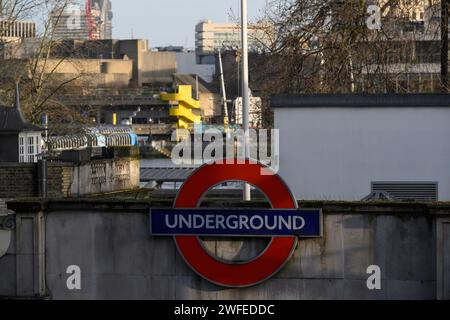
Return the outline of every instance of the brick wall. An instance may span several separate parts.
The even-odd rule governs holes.
[[[15,164],[0,164],[0,198],[34,197],[38,195],[37,178],[37,165],[33,164]]]
[[[0,198],[15,198],[38,197],[38,183],[37,164],[18,164],[20,163],[6,164],[2,163],[0,166]],[[57,163],[55,164],[49,164],[48,171],[48,196],[52,198],[58,198],[70,196],[70,187],[72,183],[73,175],[73,165]]]
[[[74,170],[72,165],[50,165],[48,168],[48,196],[51,198],[59,198],[66,197],[70,196],[70,191],[72,183],[73,175],[73,170]]]

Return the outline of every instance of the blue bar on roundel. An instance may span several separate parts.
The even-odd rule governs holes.
[[[322,214],[321,209],[258,209],[254,210],[244,209],[150,209],[150,231],[153,236],[169,236],[186,235],[223,237],[230,236],[268,237],[277,236],[318,237],[322,236]]]

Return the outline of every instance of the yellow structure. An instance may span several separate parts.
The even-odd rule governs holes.
[[[200,113],[201,110],[200,101],[196,100],[192,98],[192,87],[189,85],[179,85],[177,93],[161,93],[159,98],[163,101],[178,101],[178,106],[170,109],[170,115],[178,118],[178,122],[177,127],[181,129],[189,129],[195,124],[201,123],[202,119]]]

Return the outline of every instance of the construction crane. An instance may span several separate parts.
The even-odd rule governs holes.
[[[228,130],[229,120],[227,99],[225,85],[224,77],[223,64],[222,59],[221,52],[219,49],[218,54],[219,61],[220,73],[221,85],[222,99],[224,110],[224,129],[226,133]]]
[[[86,0],[85,7],[87,23],[88,28],[88,32],[89,40],[93,40],[94,38],[94,34],[96,27],[94,18],[92,14],[92,7],[91,0]]]

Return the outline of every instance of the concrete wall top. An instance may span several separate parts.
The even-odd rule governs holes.
[[[0,167],[35,167],[36,165],[36,163],[27,163],[9,162],[0,162]],[[48,162],[48,166],[54,167],[65,166],[74,166],[74,164],[69,162]]]
[[[14,200],[7,203],[8,209],[15,211],[17,213],[37,213],[43,211],[48,213],[66,211],[106,211],[110,213],[139,212],[146,212],[151,208],[168,208],[173,206],[173,199],[169,198],[161,199],[138,200],[124,199],[109,199],[87,198],[67,199],[43,201],[43,200],[30,198]],[[382,214],[403,215],[401,214],[430,215],[442,217],[450,217],[450,202],[437,202],[431,203],[409,202],[391,202],[375,201],[371,202],[355,201],[299,201],[299,208],[322,208],[323,212],[329,214],[370,214],[375,215]],[[236,207],[255,208],[268,207],[267,201],[260,201],[244,202],[225,199],[221,200],[213,199],[215,200],[206,200],[202,203],[202,207]]]
[[[446,94],[309,94],[295,95],[283,94],[273,96],[271,104],[272,108],[299,108],[322,107],[409,107],[450,107],[450,95]]]

